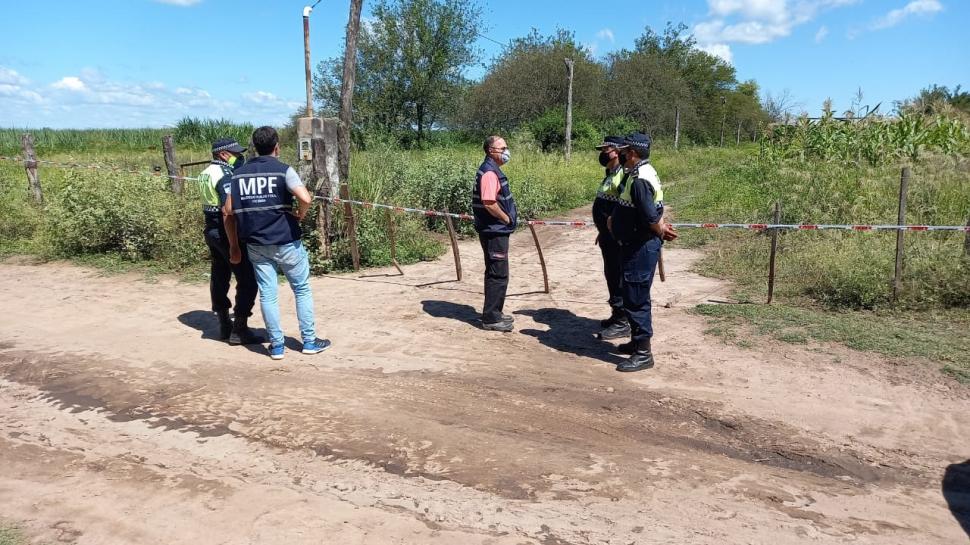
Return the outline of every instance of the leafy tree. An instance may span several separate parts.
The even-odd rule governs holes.
[[[592,56],[586,48],[578,44],[573,33],[561,29],[551,36],[542,36],[534,29],[525,37],[516,39],[492,64],[483,80],[469,90],[461,122],[470,129],[481,132],[510,131],[543,115],[546,111],[566,104],[568,85],[567,73],[564,60],[570,57],[574,62],[573,103],[575,110],[597,111],[605,85],[605,69]]]
[[[357,76],[354,100],[355,116],[361,130],[377,130],[398,134],[405,140],[423,141],[430,130],[444,123],[457,109],[467,83],[463,75],[464,69],[476,62],[479,55],[474,45],[481,18],[481,9],[470,0],[379,0],[372,9],[373,22],[362,26],[358,41]],[[316,69],[315,96],[322,104],[324,112],[333,113],[338,110],[343,55],[321,62]]]

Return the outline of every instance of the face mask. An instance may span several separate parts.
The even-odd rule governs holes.
[[[600,153],[598,158],[601,166],[606,167],[610,160],[610,154],[604,151]]]
[[[501,159],[502,157],[503,164],[509,162],[511,157],[510,151],[506,149],[502,152]]]
[[[229,160],[229,164],[234,168],[238,168],[244,164],[245,162],[244,156],[240,155],[233,155]]]

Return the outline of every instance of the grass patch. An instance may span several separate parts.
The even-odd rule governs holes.
[[[729,342],[740,337],[740,330],[749,328],[759,335],[790,343],[803,344],[809,341],[841,343],[855,350],[875,352],[892,357],[923,357],[944,364],[943,370],[964,382],[970,382],[970,335],[965,334],[970,326],[970,313],[967,309],[913,313],[855,311],[833,312],[818,308],[803,308],[787,305],[706,305],[697,305],[694,312],[708,319],[708,329],[704,332],[719,336]]]
[[[0,521],[0,545],[26,545],[27,540],[21,530],[15,526]]]

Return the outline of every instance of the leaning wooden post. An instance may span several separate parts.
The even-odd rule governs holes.
[[[970,219],[968,219],[966,227],[966,231],[964,247],[964,256],[970,256]]]
[[[567,58],[564,60],[567,71],[568,84],[566,117],[565,138],[565,158],[567,162],[571,160],[572,118],[573,84],[574,72],[574,60]]]
[[[534,225],[530,223],[528,225],[532,235],[538,254],[543,275],[544,285],[544,292],[548,294],[550,291],[549,282],[546,265],[541,247]]]
[[[739,120],[738,123],[736,141],[736,145],[740,145],[741,133],[742,125],[742,121]]]
[[[663,249],[661,248],[658,253],[658,269],[659,277],[661,282],[665,282],[666,278],[664,266],[663,253]]]
[[[396,259],[396,228],[394,216],[394,212],[391,210],[387,210],[388,227],[390,240],[390,249],[391,261],[393,265],[402,276],[404,273]]]
[[[897,231],[895,266],[895,272],[893,282],[893,292],[892,299],[894,303],[898,300],[898,296],[901,288],[903,270],[904,246],[904,229],[900,227]],[[905,226],[906,205],[908,185],[911,171],[909,166],[902,168],[900,183],[898,215],[897,226]]]
[[[768,288],[767,304],[771,304],[773,297],[774,286],[776,266],[776,259],[779,228],[775,227],[770,229],[771,233],[771,243],[769,269]],[[776,201],[773,216],[773,223],[776,225],[780,224],[781,216],[781,205],[780,201]]]
[[[25,133],[22,137],[22,146],[24,157],[24,164],[28,180],[29,188],[32,194],[34,202],[39,205],[43,204],[43,200],[42,189],[37,168],[37,159],[34,148],[33,136]]]
[[[181,194],[183,190],[183,180],[179,173],[178,165],[175,158],[175,149],[173,135],[167,135],[163,137],[163,146],[164,158],[171,186],[172,193]]]
[[[445,222],[448,230],[455,261],[456,273],[458,282],[462,280],[462,269],[456,231],[451,217],[447,208],[445,208]]]
[[[355,271],[360,269],[360,258],[353,207],[350,202],[349,178],[350,170],[351,134],[353,127],[353,97],[356,74],[357,43],[360,27],[360,19],[362,0],[351,0],[345,40],[343,70],[341,85],[338,136],[339,152],[340,198],[344,200],[344,210],[347,232],[349,238],[352,258]]]
[[[675,150],[679,150],[680,136],[680,126],[681,122],[680,117],[680,109],[678,105],[675,110],[675,137],[674,144]]]

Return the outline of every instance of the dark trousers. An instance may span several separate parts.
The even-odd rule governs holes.
[[[646,242],[628,243],[621,246],[623,279],[622,287],[624,308],[630,321],[632,338],[635,342],[653,337],[651,299],[650,292],[662,245],[662,239],[654,238]]]
[[[228,311],[231,305],[228,296],[231,275],[235,275],[236,281],[236,288],[234,313],[236,317],[247,317],[251,316],[258,290],[253,267],[249,260],[245,246],[242,246],[242,262],[238,265],[232,265],[229,259],[230,255],[228,237],[222,229],[208,227],[205,231],[205,239],[210,251],[210,294],[212,305],[212,311],[217,312]]]
[[[508,262],[509,240],[509,235],[493,235],[479,234],[480,240],[484,255],[485,262],[484,291],[485,296],[482,317],[483,323],[496,323],[502,321],[504,304],[509,280],[509,266]]]
[[[623,301],[622,282],[623,274],[621,248],[608,231],[599,232],[598,242],[602,255],[604,267],[604,272],[609,294],[608,302],[612,311],[612,316],[618,316],[623,315]]]

